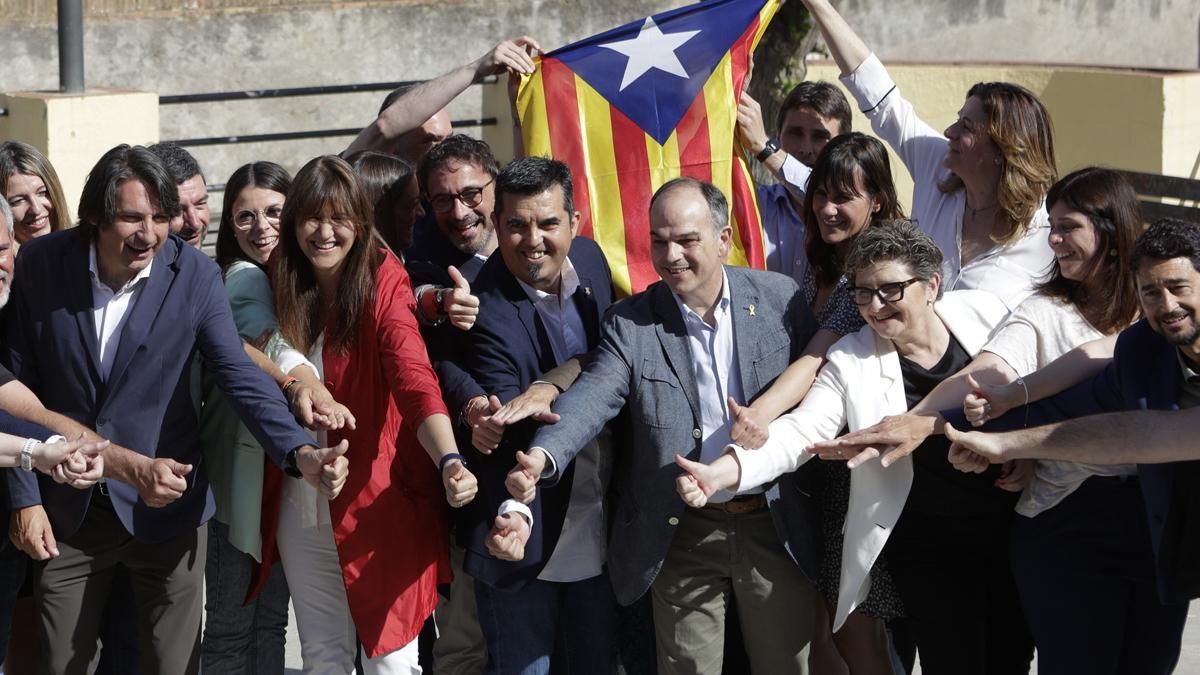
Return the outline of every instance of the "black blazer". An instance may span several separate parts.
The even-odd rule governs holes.
[[[464,357],[468,372],[484,391],[508,402],[557,365],[544,327],[532,303],[497,252],[490,257],[477,278],[480,312],[474,327],[466,334]],[[465,570],[479,581],[498,587],[518,587],[539,574],[556,545],[569,502],[572,472],[554,488],[540,488],[530,508],[536,521],[525,549],[525,559],[518,562],[502,561],[488,555],[484,542],[496,518],[497,509],[509,496],[503,481],[516,462],[515,451],[528,449],[536,424],[529,420],[507,428],[500,446],[488,456],[469,449],[469,463],[481,486],[477,497],[463,515],[464,531],[460,533],[467,551]],[[599,246],[585,237],[575,237],[568,255],[581,282],[573,299],[584,324],[588,349],[598,344],[602,316],[612,302],[612,285],[609,269]]]

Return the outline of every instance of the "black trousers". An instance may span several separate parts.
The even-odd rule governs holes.
[[[1062,502],[1032,518],[1017,516],[1013,527],[1011,545],[1013,572],[1038,650],[1039,672],[1045,675],[1084,673],[1091,675],[1120,674],[1155,675],[1172,673],[1179,658],[1182,634],[1188,610],[1187,603],[1164,604],[1159,601],[1151,542],[1138,481],[1134,478],[1091,477]]]
[[[977,516],[945,516],[904,511],[886,545],[889,568],[905,606],[909,628],[916,643],[919,661],[924,675],[1027,675],[1034,647],[1024,619],[1009,565],[1008,544],[1012,513]]]

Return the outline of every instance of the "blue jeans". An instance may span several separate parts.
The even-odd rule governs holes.
[[[280,674],[284,672],[285,633],[288,621],[289,590],[282,567],[276,564],[271,570],[268,582],[254,601],[245,605],[245,597],[252,578],[254,561],[252,557],[234,547],[228,540],[228,527],[214,519],[209,522],[209,539],[206,566],[206,615],[201,652],[202,671],[211,673]]]
[[[611,675],[614,669],[616,602],[607,572],[593,578],[569,583],[550,582],[534,579],[518,590],[497,589],[477,581],[475,587],[480,627],[488,644],[489,662],[486,672],[490,675],[544,675],[551,672],[569,675]]]

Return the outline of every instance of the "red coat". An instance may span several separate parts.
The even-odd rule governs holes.
[[[349,476],[339,496],[328,504],[352,617],[365,651],[372,658],[399,648],[414,640],[437,603],[437,584],[449,582],[447,506],[438,470],[416,438],[416,427],[430,415],[447,412],[414,315],[415,302],[407,272],[393,256],[387,254],[377,273],[375,310],[361,321],[356,340],[346,354],[338,355],[327,346],[322,354],[326,385],[336,400],[348,407],[356,417],[356,431],[329,432],[330,446],[348,438]],[[279,556],[274,544],[279,494],[278,486],[264,490],[264,501],[275,508],[264,508],[264,570]],[[269,471],[268,476],[281,477],[280,471]],[[304,588],[293,588],[292,593],[304,593]]]

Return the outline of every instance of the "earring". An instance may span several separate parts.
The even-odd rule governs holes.
[[[1118,254],[1117,250],[1114,248],[1109,250],[1108,255],[1111,257],[1116,257]]]

